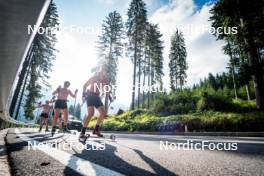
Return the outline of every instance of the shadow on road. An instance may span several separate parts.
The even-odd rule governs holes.
[[[139,150],[133,149],[133,151],[135,151],[144,161],[150,165],[152,169],[156,172],[157,175],[164,175],[164,174],[168,176],[170,175],[172,176],[172,175],[176,176],[174,175],[178,176],[176,174],[163,167],[155,161],[150,158],[147,156],[143,154],[143,152]]]
[[[75,152],[74,156],[87,160],[91,162],[112,170],[116,171],[122,174],[129,175],[176,175],[159,164],[157,162],[146,156],[140,151],[131,149],[134,153],[139,155],[141,159],[142,159],[156,172],[154,173],[139,167],[135,166],[127,161],[123,160],[120,156],[117,155],[118,151],[117,147],[113,145],[107,144],[105,144],[105,150],[82,150],[81,153]],[[69,161],[69,164],[75,168],[77,168],[76,159],[75,157],[72,157],[72,160]],[[68,168],[67,167],[64,172],[66,176],[68,172]],[[87,148],[91,148],[92,147],[88,142],[87,144]],[[96,141],[99,142],[103,142],[101,141]],[[129,158],[132,159],[134,158]]]

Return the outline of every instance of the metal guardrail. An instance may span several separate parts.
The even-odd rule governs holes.
[[[32,124],[27,124],[23,122],[15,120],[10,117],[5,117],[4,114],[0,114],[0,130],[2,130],[8,128],[20,127],[23,128],[23,127],[26,128],[36,127],[36,125]]]

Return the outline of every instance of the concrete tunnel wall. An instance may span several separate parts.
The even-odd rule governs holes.
[[[34,38],[35,34],[29,35],[27,31],[28,25],[36,26],[40,26],[51,0],[0,0],[0,118],[9,118],[9,105],[12,97],[12,93],[22,64],[28,51],[31,44]]]

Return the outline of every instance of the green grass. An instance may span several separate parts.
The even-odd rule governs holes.
[[[115,116],[111,116],[107,117],[102,126],[102,130],[115,131],[160,131],[160,127],[164,127],[170,125],[177,124],[176,129],[178,131],[184,131],[184,125],[188,126],[189,131],[249,131],[264,131],[264,112],[255,110],[247,111],[239,113],[237,112],[219,112],[213,111],[199,112],[181,115],[160,116],[156,115],[149,111],[145,110],[136,110],[132,111],[129,111],[121,115]],[[254,107],[254,103],[247,103],[243,102],[235,101],[240,106],[247,108],[250,106]],[[97,119],[93,119],[88,127],[93,128],[95,125]]]

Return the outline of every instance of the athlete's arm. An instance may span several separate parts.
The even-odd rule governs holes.
[[[76,98],[78,90],[76,88],[75,93],[74,95],[69,89],[68,91],[69,95],[73,97],[74,98]]]

